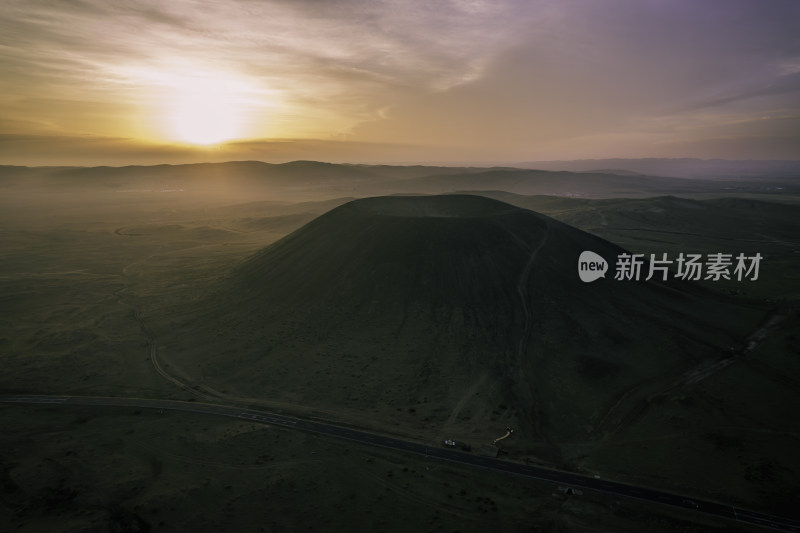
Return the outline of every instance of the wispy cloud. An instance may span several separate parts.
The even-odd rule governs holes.
[[[136,71],[173,72],[177,70],[232,74],[250,79],[252,84],[281,94],[286,115],[295,119],[304,114],[320,123],[317,133],[333,129],[342,130],[373,116],[374,111],[408,88],[443,90],[477,79],[486,63],[516,32],[496,30],[521,25],[512,4],[471,2],[312,2],[308,1],[276,2],[199,2],[187,0],[114,3],[96,0],[57,2],[10,1],[4,7],[0,27],[6,43],[0,52],[3,92],[8,95],[57,91],[63,96],[81,95],[88,100],[116,99],[121,106],[131,105],[131,99],[144,92],[149,78],[126,75]],[[335,119],[321,120],[324,115],[335,115]]]
[[[701,117],[718,116],[720,132],[730,117],[797,116],[800,55],[800,3],[789,0],[640,0],[447,0],[439,1],[273,0],[200,1],[196,0],[109,2],[98,0],[6,0],[0,13],[0,114],[41,132],[88,133],[104,136],[148,136],[157,127],[145,120],[163,113],[168,76],[199,80],[224,76],[248,88],[240,90],[253,136],[337,137],[394,143],[424,142],[432,146],[463,146],[466,153],[521,153],[533,146],[574,146],[577,158],[586,140],[632,138],[647,130],[647,138],[673,139]],[[0,126],[15,132],[11,121]],[[661,126],[660,138],[652,131]]]

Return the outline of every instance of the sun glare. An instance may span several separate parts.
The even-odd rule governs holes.
[[[205,68],[201,65],[173,63],[157,69],[147,67],[121,66],[113,71],[124,82],[137,88],[143,103],[140,109],[139,121],[144,137],[153,141],[208,146],[230,141],[258,136],[264,137],[274,135],[275,122],[272,118],[284,105],[280,93],[266,85],[264,81],[236,72]]]
[[[265,107],[265,93],[248,80],[233,73],[210,71],[182,66],[172,72],[161,70],[126,68],[120,70],[128,79],[135,79],[141,84],[155,88],[154,97],[159,103],[155,122],[159,131],[155,137],[188,144],[209,145],[247,136],[250,123],[248,110]]]
[[[239,107],[237,90],[233,84],[208,78],[186,79],[176,86],[168,116],[171,133],[177,140],[188,143],[206,145],[218,143],[235,138],[241,134],[241,111]]]

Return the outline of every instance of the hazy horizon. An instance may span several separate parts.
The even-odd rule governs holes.
[[[788,1],[632,2],[583,0],[410,2],[251,2],[243,0],[207,3],[138,1],[121,6],[92,0],[78,3],[7,2],[0,17],[3,44],[0,65],[0,164],[37,165],[115,165],[256,160],[277,163],[301,159],[336,162],[413,164],[424,163],[483,164],[613,158],[683,158],[753,160],[798,160],[800,141],[800,4]]]

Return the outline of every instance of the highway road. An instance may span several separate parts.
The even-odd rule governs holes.
[[[311,421],[279,414],[227,405],[185,401],[115,397],[19,395],[0,395],[0,402],[65,406],[78,405],[130,407],[179,411],[230,417],[305,431],[327,436],[346,439],[363,444],[422,455],[432,458],[551,482],[572,487],[609,493],[620,497],[637,499],[681,508],[754,526],[789,532],[800,532],[800,520],[766,514],[718,503],[637,486],[560,471],[526,465],[444,448],[422,444],[320,422]]]

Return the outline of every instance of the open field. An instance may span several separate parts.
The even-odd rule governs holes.
[[[691,311],[661,319],[652,310],[654,329],[630,334],[570,310],[590,336],[537,319],[532,326],[533,346],[549,346],[548,379],[538,385],[539,400],[550,403],[551,416],[538,433],[529,427],[499,378],[482,361],[492,337],[470,340],[452,318],[412,309],[408,320],[433,324],[439,336],[421,337],[415,329],[395,348],[375,342],[394,333],[381,325],[384,310],[358,307],[357,322],[321,329],[294,310],[262,346],[279,339],[260,371],[275,374],[260,391],[256,372],[242,370],[238,382],[219,371],[226,365],[202,368],[228,345],[231,357],[245,359],[259,350],[245,328],[237,340],[228,327],[240,317],[213,313],[229,307],[247,311],[244,295],[209,307],[209,295],[260,250],[352,198],[350,193],[332,197],[327,183],[319,194],[278,201],[265,195],[180,196],[179,192],[109,192],[86,189],[58,195],[17,189],[0,198],[0,353],[3,359],[2,392],[97,394],[186,399],[206,395],[318,418],[437,445],[446,436],[478,446],[502,434],[509,423],[517,433],[502,444],[504,458],[569,469],[789,516],[798,485],[800,430],[795,413],[800,404],[799,331],[800,251],[797,200],[791,194],[710,198],[693,195],[645,198],[580,198],[483,193],[492,198],[537,211],[639,253],[762,253],[761,278],[754,282],[705,282],[700,289],[716,291],[735,307],[715,308],[710,297]],[[357,517],[363,529],[396,530],[693,531],[734,526],[706,523],[691,514],[594,495],[553,497],[554,486],[453,467],[254,424],[169,414],[1,406],[4,432],[0,440],[4,496],[0,517],[13,530],[108,528],[133,532],[147,524],[154,530],[284,530],[349,530]],[[651,383],[633,383],[604,414],[593,408],[618,371],[598,361],[572,367],[568,355],[600,343],[610,356],[615,351],[668,356],[667,347],[643,348],[649,338],[672,327],[674,346],[695,347]],[[445,342],[448,328],[471,358],[471,367],[435,368],[436,359],[457,361],[458,351]],[[697,332],[703,323],[729,323],[729,331]],[[395,366],[365,365],[375,355],[393,357]],[[737,343],[733,358],[718,349],[725,338]],[[279,385],[322,383],[297,394]],[[428,373],[412,380],[402,365],[424,370],[428,358]],[[646,298],[630,309],[646,317],[651,303]],[[189,391],[166,379],[159,371],[197,387]],[[317,349],[327,343],[335,358],[320,359]],[[516,352],[519,328],[506,341]],[[500,306],[479,320],[502,316]],[[623,324],[617,309],[607,315]],[[562,269],[575,277],[571,263]]]
[[[746,531],[731,523],[720,525],[691,512],[633,501],[620,501],[611,496],[588,491],[578,495],[565,495],[556,485],[473,469],[463,469],[444,463],[254,423],[220,420],[213,417],[130,408],[80,408],[1,406],[0,417],[4,426],[17,429],[0,437],[0,478],[4,504],[0,508],[3,523],[15,531],[59,530],[164,531],[335,531],[370,530],[393,531],[484,531],[497,528],[508,531],[642,531]]]

